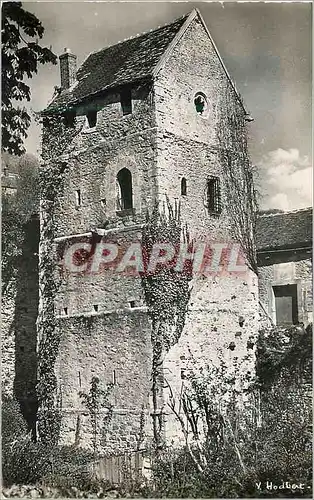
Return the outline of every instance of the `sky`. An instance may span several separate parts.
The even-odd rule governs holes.
[[[262,196],[260,203],[262,209],[275,208],[290,210],[312,205],[311,134],[311,3],[214,2],[210,3],[180,2],[44,2],[27,2],[23,6],[35,14],[41,21],[46,31],[42,43],[51,48],[59,56],[67,46],[76,54],[79,66],[89,53],[169,22],[197,7],[202,14],[226,66],[254,120],[249,127],[249,141],[251,158],[258,171],[258,187]],[[42,66],[37,75],[29,81],[32,92],[31,108],[35,111],[45,108],[52,96],[55,85],[60,85],[59,66]],[[38,154],[40,142],[40,130],[33,124],[30,128],[26,146],[28,153]]]

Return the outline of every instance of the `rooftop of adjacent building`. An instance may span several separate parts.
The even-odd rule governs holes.
[[[260,212],[257,224],[256,236],[257,248],[258,251],[267,250],[294,249],[312,246],[312,235],[313,231],[312,212],[312,207],[287,211],[275,210]]]

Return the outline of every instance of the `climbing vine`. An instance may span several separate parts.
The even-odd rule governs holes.
[[[224,180],[227,194],[226,199],[227,209],[230,219],[233,238],[240,243],[250,269],[257,274],[257,264],[255,242],[255,236],[258,210],[257,199],[257,193],[254,186],[253,177],[254,170],[249,157],[248,150],[246,125],[245,121],[246,115],[238,113],[228,93],[225,102],[221,110],[218,122],[217,131],[220,161],[223,168]]]
[[[39,256],[40,260],[40,299],[38,323],[39,342],[38,357],[38,378],[37,391],[39,408],[38,413],[38,430],[41,441],[48,443],[54,443],[58,441],[61,421],[60,395],[57,394],[57,380],[54,372],[55,364],[58,352],[61,332],[58,327],[54,303],[59,284],[55,271],[56,267],[56,258],[54,246],[54,239],[56,235],[57,224],[56,217],[60,196],[63,190],[64,175],[67,165],[60,156],[69,151],[69,147],[79,131],[76,126],[68,127],[62,116],[43,116],[43,151],[42,156],[43,162],[40,173],[41,225],[41,235]]]
[[[113,384],[108,384],[103,390],[100,386],[100,381],[98,377],[93,376],[90,385],[90,389],[88,393],[80,391],[79,395],[83,403],[89,412],[92,428],[92,435],[93,433],[92,441],[94,460],[97,460],[98,440],[101,408],[104,408],[107,412],[102,420],[103,434],[104,435],[112,419],[113,407],[109,400],[110,395],[113,388]]]
[[[153,355],[152,360],[152,378],[153,426],[154,442],[157,450],[161,447],[163,426],[161,409],[163,377],[162,368],[164,357],[169,350],[180,338],[185,323],[186,313],[191,291],[189,284],[192,278],[191,262],[181,271],[176,271],[173,265],[159,267],[152,275],[147,270],[147,264],[150,260],[153,244],[167,242],[177,249],[182,239],[192,251],[193,244],[186,226],[182,227],[180,215],[180,205],[176,204],[173,209],[167,198],[167,210],[160,211],[157,203],[151,214],[147,214],[147,219],[142,231],[142,243],[145,255],[146,267],[146,272],[142,274],[141,281],[144,292],[145,301],[148,308],[148,314],[152,322],[151,338]]]

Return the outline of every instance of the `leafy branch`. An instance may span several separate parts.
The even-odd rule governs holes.
[[[40,46],[37,40],[43,38],[44,28],[35,15],[23,9],[21,2],[3,2],[2,7],[2,149],[12,154],[20,155],[25,152],[23,142],[27,135],[27,131],[31,123],[31,119],[26,109],[16,105],[16,101],[30,101],[31,97],[30,87],[24,82],[24,78],[30,78],[37,73],[39,64],[56,64],[57,59],[50,49]],[[36,41],[31,40],[35,37]]]

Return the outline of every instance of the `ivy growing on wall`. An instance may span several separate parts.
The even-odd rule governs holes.
[[[41,224],[40,259],[40,298],[38,324],[39,341],[38,358],[38,380],[37,389],[39,409],[38,414],[38,430],[41,441],[48,443],[54,443],[58,442],[61,420],[60,397],[57,393],[57,380],[55,374],[55,363],[57,358],[61,332],[58,326],[54,303],[58,285],[58,278],[55,271],[56,267],[56,258],[54,246],[54,239],[56,235],[57,224],[56,217],[59,200],[64,188],[64,175],[67,165],[61,156],[69,152],[69,146],[73,144],[73,140],[79,131],[77,126],[69,127],[61,115],[43,116],[43,151],[42,156],[43,162],[40,173]]]
[[[258,273],[256,256],[255,237],[258,210],[257,199],[257,193],[254,186],[253,175],[254,169],[251,163],[248,150],[246,123],[246,115],[235,108],[234,102],[227,92],[224,104],[220,109],[217,129],[218,147],[221,164],[223,168],[223,173],[226,190],[226,206],[230,219],[232,234],[235,241],[239,242],[246,258],[248,266],[254,273]]]
[[[82,402],[88,410],[90,417],[92,429],[92,441],[94,460],[95,462],[98,455],[99,427],[102,425],[104,435],[111,421],[113,412],[113,407],[109,400],[110,395],[113,388],[113,384],[109,384],[103,388],[100,387],[100,381],[98,377],[94,376],[90,383],[90,388],[88,394],[80,391],[79,395]],[[101,420],[101,409],[105,409],[107,413],[106,413]]]
[[[157,449],[161,447],[163,426],[161,409],[163,380],[162,367],[165,354],[169,351],[170,347],[177,343],[180,338],[185,323],[186,313],[191,291],[190,284],[192,277],[191,261],[182,271],[176,271],[171,262],[169,267],[163,265],[151,274],[147,271],[147,263],[149,262],[154,244],[167,242],[177,249],[182,239],[191,251],[193,245],[186,227],[182,227],[180,215],[180,204],[176,204],[173,208],[167,198],[167,210],[160,210],[157,203],[151,214],[147,214],[147,219],[142,231],[142,243],[145,255],[146,272],[142,275],[141,280],[146,304],[148,308],[148,314],[152,322],[151,338],[153,355],[152,362],[152,380],[153,426],[154,442]]]

